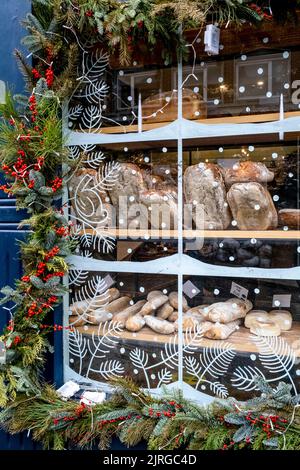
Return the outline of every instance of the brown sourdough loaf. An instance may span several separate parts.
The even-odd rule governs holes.
[[[119,207],[119,196],[127,197],[129,203],[135,203],[139,202],[139,192],[146,189],[146,185],[144,181],[142,172],[139,167],[135,164],[131,163],[120,163],[120,169],[119,174],[117,180],[109,191],[110,198],[114,206]]]
[[[235,297],[224,302],[218,302],[206,307],[202,310],[202,314],[205,320],[207,320],[211,322],[228,323],[241,318],[244,318],[246,315],[253,307],[252,303],[248,300],[244,301]]]
[[[277,213],[270,194],[266,188],[259,183],[255,182],[250,182],[248,183],[236,183],[232,185],[227,194],[227,198],[233,217],[236,221],[237,225],[240,230],[265,230],[277,228],[278,222]]]
[[[245,161],[234,164],[233,168],[227,168],[223,170],[223,174],[226,186],[229,186],[235,183],[246,182],[255,182],[264,183],[271,182],[274,178],[274,173],[269,170],[266,165],[260,162]]]
[[[213,229],[218,230],[226,229],[231,221],[231,217],[226,198],[226,192],[222,174],[220,169],[217,165],[210,163],[200,163],[189,167],[185,170],[184,177],[184,191],[186,202],[189,204],[202,204],[204,212],[204,229]],[[194,219],[195,221],[195,215],[193,215]]]

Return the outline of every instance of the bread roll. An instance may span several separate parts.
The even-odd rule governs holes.
[[[169,302],[172,307],[177,310],[178,310],[178,292],[174,292],[176,291],[169,293]],[[183,295],[182,300],[182,307],[183,311],[187,311],[189,308],[186,298]]]
[[[105,310],[101,308],[101,309],[89,311],[87,318],[88,323],[95,324],[95,325],[111,320],[113,316],[112,313],[108,312]]]
[[[72,326],[77,327],[82,326],[86,324],[86,320],[83,316],[77,315],[73,315],[69,316],[69,325]]]
[[[169,304],[171,303],[167,302],[166,303],[162,305],[162,306],[158,308],[157,313],[157,317],[163,319],[168,319],[168,318],[172,313],[174,310],[174,308]]]
[[[144,315],[148,315],[151,314],[161,306],[168,301],[168,297],[165,295],[160,293],[152,296],[149,299],[145,304],[141,310],[140,314],[144,316]]]
[[[248,182],[253,182],[264,183],[271,182],[274,178],[274,173],[267,168],[266,165],[260,162],[245,161],[243,162],[238,162],[234,164],[233,168],[227,168],[223,170],[223,174],[226,185],[231,185],[235,183]]]
[[[100,308],[102,306],[106,305],[116,299],[120,296],[120,291],[116,288],[111,288],[106,290],[103,294],[95,297],[95,299],[88,301],[85,300],[76,302],[70,305],[70,309],[73,315],[78,314],[82,314],[86,312]]]
[[[175,329],[174,323],[168,322],[170,321],[160,319],[152,316],[147,315],[143,317],[145,321],[147,326],[148,326],[154,331],[158,333],[165,334],[169,334],[174,333]]]
[[[250,332],[258,336],[278,336],[281,334],[281,330],[279,326],[273,322],[271,321],[267,321],[259,322],[261,321],[257,321],[252,323],[250,328]]]
[[[182,331],[184,332],[190,329],[191,330],[196,330],[199,325],[201,324],[202,320],[198,315],[194,315],[190,314],[190,315],[185,314],[182,319]],[[179,327],[179,320],[177,319],[174,324],[175,326],[175,330],[178,331]]]
[[[122,311],[118,313],[116,313],[113,317],[113,321],[117,323],[122,327],[124,327],[128,318],[140,312],[142,308],[145,305],[146,301],[142,300],[135,303],[135,304],[128,307]]]
[[[130,331],[135,332],[140,331],[146,323],[144,317],[138,313],[128,318],[125,324],[125,328]]]
[[[165,295],[161,292],[163,291],[157,290],[153,290],[155,291],[150,291],[147,296],[147,299],[148,301],[155,297],[157,297],[159,295]]]
[[[220,340],[224,340],[228,338],[231,334],[239,328],[240,320],[236,320],[226,324],[220,323],[211,323],[210,325],[206,324],[211,322],[205,322],[202,327],[203,335],[205,337],[211,339]]]
[[[131,299],[126,295],[110,302],[108,305],[106,305],[96,310],[92,310],[92,311],[88,313],[88,321],[96,325],[105,321],[111,320],[114,314],[119,312],[128,306]]]
[[[178,318],[178,311],[174,310],[168,318],[168,321],[175,322]]]
[[[238,319],[246,316],[247,312],[249,312],[253,307],[252,303],[248,300],[243,301],[242,299],[233,298],[223,302],[215,303],[209,306],[204,308],[202,312],[205,319],[212,322],[228,323]]]
[[[204,212],[204,229],[223,230],[227,228],[231,221],[231,217],[226,198],[226,191],[225,186],[220,168],[216,165],[212,163],[200,163],[189,167],[185,170],[184,177],[184,193],[187,204],[201,204]],[[198,221],[195,220],[195,215],[193,214],[194,221],[199,225]]]
[[[278,220],[277,213],[270,194],[266,188],[259,183],[253,182],[247,183],[236,183],[232,185],[227,194],[227,198],[233,217],[237,223],[238,228],[241,230],[265,230],[277,228]]]
[[[291,329],[292,325],[292,316],[290,312],[286,310],[271,310],[268,315],[270,321],[274,322],[277,326],[278,325],[282,332],[283,331],[287,331]]]
[[[251,310],[248,314],[247,312],[244,322],[244,326],[247,328],[251,328],[251,326],[254,322],[259,321],[267,321],[269,313],[263,310]]]

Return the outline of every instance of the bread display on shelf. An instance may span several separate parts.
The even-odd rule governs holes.
[[[278,211],[279,223],[282,226],[290,227],[288,228],[292,229],[300,229],[300,209],[282,209]]]
[[[242,162],[235,163],[232,168],[226,168],[222,170],[226,186],[230,186],[235,183],[251,182],[266,183],[271,182],[274,178],[274,173],[267,168],[266,165],[260,162],[244,161],[240,161]]]

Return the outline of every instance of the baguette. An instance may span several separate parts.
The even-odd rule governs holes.
[[[138,313],[130,317],[126,320],[125,327],[128,330],[134,332],[140,331],[146,323],[144,317]]]
[[[163,320],[152,316],[146,315],[145,314],[144,319],[147,326],[148,326],[154,331],[158,333],[165,334],[169,334],[174,333],[175,329],[175,327],[174,323],[171,323],[166,320]]]
[[[122,311],[118,313],[116,313],[113,317],[113,321],[117,323],[122,327],[124,327],[128,318],[129,318],[137,313],[139,313],[146,301],[142,300],[137,302],[133,305],[128,307]]]

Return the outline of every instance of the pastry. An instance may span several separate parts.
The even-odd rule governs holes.
[[[290,312],[286,310],[271,310],[268,315],[270,321],[271,321],[277,324],[282,331],[287,331],[291,329],[292,325],[292,316]]]
[[[263,310],[251,310],[248,314],[247,312],[244,322],[244,326],[247,328],[251,328],[251,326],[254,322],[259,321],[267,321],[269,313]]]
[[[184,177],[184,192],[186,203],[194,206],[199,204],[203,210],[202,218],[198,215],[199,220],[197,220],[193,210],[193,219],[197,228],[220,230],[226,229],[230,223],[231,217],[226,198],[226,191],[225,186],[220,168],[216,165],[211,163],[200,163],[189,167],[185,170]]]
[[[260,162],[246,161],[235,163],[232,168],[226,168],[222,170],[224,178],[225,184],[229,186],[235,183],[250,182],[266,183],[271,182],[274,178],[274,173],[267,168],[266,165]]]
[[[245,317],[247,313],[252,309],[253,305],[249,300],[242,300],[237,298],[233,298],[223,302],[215,303],[207,307],[203,308],[202,312],[204,319],[213,322],[228,323],[241,318]]]
[[[256,335],[259,336],[278,336],[281,334],[281,330],[278,324],[274,323],[274,322],[269,320],[267,321],[259,321],[257,320],[251,324],[250,331],[251,333]]]
[[[161,306],[168,301],[168,297],[165,295],[161,293],[154,295],[150,297],[148,301],[146,302],[141,310],[140,314],[144,316],[144,315],[148,315],[151,314]]]
[[[282,209],[278,211],[279,220],[279,224],[282,226],[286,226],[291,229],[300,229],[300,209]]]
[[[174,292],[176,291],[169,293],[169,301],[171,305],[174,309],[178,310],[178,292]],[[182,307],[183,311],[187,311],[189,308],[186,298],[183,295],[182,298]]]
[[[234,219],[237,223],[238,228],[241,230],[266,230],[276,228],[278,223],[277,213],[270,194],[266,188],[259,183],[253,182],[247,183],[236,183],[232,185],[227,194],[227,199]]]
[[[147,315],[143,317],[145,321],[147,326],[148,326],[154,331],[158,333],[165,334],[169,334],[174,333],[175,329],[175,327],[174,323],[168,322],[170,321],[160,319],[152,316]]]
[[[119,326],[124,327],[126,323],[127,319],[136,314],[139,313],[146,301],[145,300],[141,300],[130,306],[126,308],[122,311],[117,313],[113,316],[113,322],[115,322],[119,324]]]
[[[168,319],[168,318],[172,313],[174,310],[174,308],[169,304],[171,303],[167,302],[166,303],[162,305],[162,306],[158,308],[157,313],[157,317],[163,319]]]
[[[220,340],[224,340],[228,338],[231,334],[239,328],[240,320],[236,320],[230,322],[226,324],[217,322],[217,323],[208,322],[204,322],[201,326],[201,329],[203,333],[203,336],[210,339]]]
[[[144,317],[138,313],[128,318],[125,324],[125,328],[130,331],[135,332],[140,331],[146,323]]]

